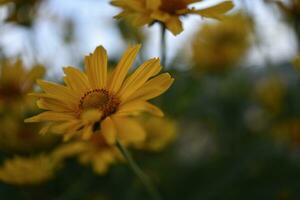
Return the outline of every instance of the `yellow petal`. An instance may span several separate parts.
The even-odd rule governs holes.
[[[66,76],[67,83],[66,83],[72,90],[80,95],[82,95],[82,93],[85,93],[90,88],[87,76],[82,72],[80,70],[73,67],[66,67],[63,69]]]
[[[204,17],[212,18],[221,19],[223,14],[224,14],[230,10],[234,7],[234,5],[232,1],[227,1],[223,2],[214,6],[204,9],[194,11],[194,13],[196,13]]]
[[[37,115],[30,118],[25,119],[25,122],[34,122],[51,121],[65,121],[74,119],[75,117],[73,113],[63,113],[57,112],[47,111]]]
[[[42,80],[38,80],[37,82],[45,92],[53,96],[57,99],[72,105],[73,106],[77,106],[78,100],[79,97],[74,94],[70,89],[64,86],[54,83]]]
[[[137,100],[135,101],[129,102],[121,106],[118,111],[115,115],[120,116],[130,116],[138,114],[142,112],[147,112],[156,116],[162,117],[163,116],[163,112],[157,107],[145,101]]]
[[[89,126],[85,126],[83,129],[82,138],[83,140],[87,140],[92,136],[93,132],[93,129],[92,131],[93,126],[91,125]]]
[[[112,117],[114,124],[116,124],[117,129],[118,139],[125,144],[143,141],[144,140],[146,135],[144,130],[138,122],[130,118],[126,117],[119,117],[113,116],[115,117]]]
[[[109,83],[109,90],[112,92],[117,93],[121,86],[126,76],[129,69],[132,65],[134,61],[141,46],[142,45],[136,45],[132,47],[129,47],[118,64],[116,68],[113,72],[111,79]]]
[[[132,22],[133,25],[136,26],[143,26],[147,24],[150,24],[153,20],[148,13],[144,14],[146,13],[138,13],[129,15],[131,16],[130,18]]]
[[[126,101],[127,102],[129,102],[133,100],[148,100],[156,97],[160,95],[166,91],[172,84],[174,81],[174,79],[168,74],[170,73],[163,73],[165,74],[161,74],[153,78],[148,81],[139,89],[129,97]]]
[[[148,61],[147,61],[137,68],[133,74],[129,77],[127,79],[124,83],[119,93],[118,94],[122,100],[124,100],[132,94],[146,82],[149,78],[153,76],[161,70],[159,59],[152,59]]]
[[[70,121],[60,123],[56,125],[54,125],[52,126],[51,131],[55,133],[61,134],[65,133],[70,130],[73,130],[75,126],[76,127],[76,129],[79,124],[78,120],[75,119]]]
[[[148,9],[155,10],[159,9],[159,8],[161,5],[161,0],[146,0],[146,8]]]
[[[181,22],[179,18],[180,17],[174,16],[170,17],[165,23],[165,24],[167,28],[168,29],[175,35],[177,35],[183,31],[182,23]]]
[[[114,124],[111,118],[109,117],[107,117],[101,124],[101,132],[103,135],[105,139],[108,144],[114,144],[116,139],[116,129]]]
[[[161,10],[155,10],[157,11],[153,11],[151,14],[151,18],[152,18],[159,21],[164,22],[165,22],[171,18],[171,15],[165,12],[159,11]]]
[[[71,111],[67,105],[57,100],[53,99],[46,98],[42,98],[37,101],[37,106],[41,109],[54,111],[61,112],[69,112]]]
[[[107,54],[105,49],[101,46],[100,46],[95,49],[94,53],[89,55],[85,57],[85,67],[86,71],[90,84],[91,85],[93,89],[97,89],[102,88],[106,86],[107,76]]]

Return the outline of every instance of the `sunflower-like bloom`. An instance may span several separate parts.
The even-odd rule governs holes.
[[[151,116],[141,116],[140,120],[147,134],[146,135],[146,139],[143,141],[139,142],[134,145],[135,148],[150,151],[160,151],[172,142],[176,137],[176,122],[168,118],[162,118]]]
[[[42,183],[50,179],[54,176],[54,173],[58,167],[57,162],[52,162],[51,157],[42,155],[35,157],[31,158],[17,157],[10,159],[6,160],[0,168],[0,180],[6,183],[16,185],[33,185]]]
[[[192,59],[195,64],[195,68],[200,72],[210,72],[217,73],[222,72],[235,67],[242,57],[247,51],[250,45],[250,41],[249,37],[252,29],[252,25],[251,20],[247,17],[241,14],[235,14],[227,17],[223,19],[221,23],[211,24],[207,24],[202,27],[196,34],[192,44],[193,56],[192,54],[193,59]]]
[[[203,0],[112,0],[112,5],[119,7],[124,10],[114,18],[118,18],[116,19],[126,18],[130,21],[136,26],[142,26],[147,24],[151,25],[155,22],[159,22],[163,24],[169,30],[175,35],[180,34],[183,30],[182,24],[179,17],[190,14],[195,14],[199,15],[203,17],[219,19],[222,18],[225,13],[233,8],[233,4],[232,1],[226,1],[214,6],[208,8],[202,9],[188,8],[189,5],[197,2],[201,2]]]
[[[35,93],[31,95],[39,97],[37,104],[40,109],[48,110],[25,121],[32,122],[49,121],[54,122],[52,127],[54,131],[64,133],[65,139],[79,134],[85,139],[87,139],[100,130],[108,144],[114,144],[117,138],[127,143],[143,140],[145,137],[145,133],[141,126],[133,117],[143,112],[148,112],[154,115],[163,116],[162,110],[146,101],[158,96],[164,92],[171,86],[173,79],[168,73],[157,75],[161,69],[159,59],[154,58],[145,62],[126,78],[129,69],[133,63],[136,56],[141,46],[138,45],[128,48],[113,72],[109,76],[107,70],[107,55],[105,49],[101,46],[95,49],[94,53],[85,58],[85,74],[76,68],[70,67],[64,68],[65,75],[64,80],[66,85],[63,85],[41,80],[36,81],[46,93]]]

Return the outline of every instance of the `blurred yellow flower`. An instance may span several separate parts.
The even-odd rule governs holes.
[[[97,134],[94,134],[89,140],[84,142],[85,146],[85,149],[79,153],[78,158],[80,163],[84,165],[91,165],[95,173],[102,175],[103,174],[107,173],[107,171],[111,165],[117,162],[123,161],[123,158],[117,147],[109,145],[101,134],[101,133]]]
[[[0,64],[0,124],[1,128],[0,133],[0,148],[2,151],[18,153],[19,152],[31,152],[41,148],[46,148],[54,142],[53,136],[42,137],[37,131],[42,127],[38,124],[24,124],[24,117],[29,113],[34,113],[36,108],[34,108],[34,100],[32,97],[28,97],[27,93],[33,90],[35,79],[42,77],[45,72],[44,66],[35,66],[29,70],[25,68],[20,60],[14,62],[7,60]]]
[[[0,168],[0,180],[4,182],[9,184],[20,185],[33,185],[42,183],[52,178],[58,166],[58,163],[51,161],[51,157],[40,155],[40,156],[29,158],[20,157],[16,157],[12,159],[5,160],[4,164]]]
[[[32,91],[36,78],[40,78],[44,75],[45,71],[44,67],[37,65],[28,70],[25,68],[20,60],[18,60],[14,63],[11,61],[5,61],[0,64],[0,111],[5,105],[6,109],[9,106],[14,107],[18,104],[23,107],[29,105],[32,101],[27,97],[27,93]]]
[[[160,151],[173,141],[176,137],[176,124],[173,120],[166,118],[161,118],[150,116],[144,116],[140,118],[141,124],[143,124],[143,126],[146,132],[146,137],[145,141],[139,142],[135,144],[135,148],[152,151]]]
[[[189,5],[197,2],[201,2],[203,0],[111,0],[112,5],[119,7],[124,10],[114,18],[118,18],[116,19],[126,18],[130,21],[136,26],[142,26],[147,24],[151,25],[155,22],[160,22],[175,35],[180,34],[183,30],[182,24],[179,17],[191,14],[195,14],[199,15],[203,17],[220,19],[228,11],[232,9],[234,5],[231,0],[223,2],[208,8],[203,9],[189,8]]]
[[[92,134],[100,130],[108,144],[115,144],[116,137],[125,142],[135,142],[145,139],[145,133],[140,124],[131,116],[135,116],[143,112],[148,112],[157,116],[163,116],[162,110],[146,101],[158,96],[164,92],[171,86],[173,79],[168,73],[157,75],[161,69],[159,59],[155,58],[147,61],[134,71],[131,75],[126,78],[127,73],[133,63],[136,56],[140,48],[140,45],[135,45],[127,50],[113,72],[108,77],[107,66],[107,55],[105,49],[101,46],[97,48],[94,52],[85,58],[85,73],[73,67],[68,67],[64,68],[65,75],[64,80],[67,86],[41,80],[37,82],[46,93],[34,93],[33,96],[39,97],[37,103],[38,107],[47,111],[26,120],[26,122],[33,122],[50,121],[54,123],[53,130],[63,133],[66,139],[67,139],[79,133],[85,139],[90,138]]]
[[[278,114],[281,111],[285,93],[285,87],[283,81],[278,76],[274,75],[273,76],[265,78],[257,83],[255,91],[256,95],[256,97],[261,104],[269,111],[274,114]]]
[[[247,17],[241,14],[234,14],[236,15],[228,16],[219,23],[209,24],[204,25],[198,32],[192,42],[192,47],[193,53],[192,57],[195,64],[195,69],[199,71],[200,73],[205,72],[222,72],[228,69],[235,67],[238,62],[244,56],[248,49],[250,45],[250,41],[249,37],[251,32],[252,25],[251,20]]]
[[[15,115],[9,117],[9,113],[1,113],[5,116],[0,116],[0,128],[1,126],[0,135],[0,150],[3,151],[17,153],[25,153],[34,152],[38,150],[50,148],[58,139],[52,135],[43,135],[39,134],[39,130],[42,126],[39,124],[24,124],[24,118],[23,113],[19,113],[19,116]]]

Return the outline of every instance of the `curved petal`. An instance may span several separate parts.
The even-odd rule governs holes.
[[[88,79],[92,88],[95,89],[102,88],[106,86],[107,76],[107,54],[105,49],[101,46],[100,46],[95,49],[94,53],[90,55],[85,57],[85,68]]]
[[[79,94],[85,93],[90,87],[89,84],[87,76],[82,72],[80,70],[73,67],[65,67],[63,70],[66,75],[67,85],[75,92]]]
[[[208,8],[193,11],[193,13],[199,14],[200,15],[204,17],[210,18],[221,19],[225,13],[232,9],[234,6],[233,2],[231,1],[224,1],[226,2],[221,2],[221,3]]]
[[[122,100],[124,100],[128,97],[144,84],[149,78],[153,76],[161,70],[159,59],[151,59],[142,64],[141,66],[137,68],[133,74],[129,77],[127,78],[119,92],[118,95]]]
[[[65,113],[49,111],[46,111],[42,113],[37,115],[30,118],[25,119],[24,121],[27,122],[34,122],[51,121],[61,121],[74,120],[75,118],[75,117],[73,113]]]
[[[167,28],[168,29],[175,35],[177,35],[183,31],[182,23],[181,22],[179,18],[180,17],[174,16],[170,17],[165,23],[165,24]]]
[[[108,144],[114,144],[116,139],[116,128],[111,118],[109,117],[107,117],[101,124],[101,132],[103,135],[103,136]]]
[[[146,0],[146,8],[148,9],[155,10],[159,9],[159,8],[161,5],[161,0]]]
[[[132,101],[125,104],[121,106],[117,113],[114,115],[119,116],[129,116],[136,115],[142,112],[147,112],[153,115],[161,117],[164,115],[162,111],[157,107],[152,104],[145,101],[137,100],[136,101]]]
[[[118,64],[116,68],[112,73],[111,79],[109,82],[109,87],[108,87],[111,92],[117,93],[123,83],[124,80],[130,67],[131,67],[134,61],[141,46],[142,45],[136,45],[132,47],[129,47]]]
[[[46,98],[42,98],[37,101],[37,106],[41,109],[53,111],[60,112],[70,112],[72,111],[68,106],[61,102],[57,100],[53,99]]]
[[[174,81],[174,80],[170,75],[169,73],[163,73],[153,78],[148,81],[134,93],[127,99],[126,99],[125,103],[128,102],[135,100],[148,100],[156,97],[160,95],[166,91],[172,84]]]
[[[42,80],[38,80],[37,82],[40,86],[46,93],[51,95],[55,97],[57,99],[63,101],[61,102],[66,102],[66,104],[70,104],[74,106],[76,106],[78,102],[77,103],[79,97],[74,94],[70,89],[65,86],[50,82]]]
[[[137,121],[127,117],[121,117],[113,116],[112,118],[117,128],[117,131],[118,137],[120,140],[122,142],[126,144],[131,143],[139,142],[144,140],[146,135],[144,130],[140,124]]]

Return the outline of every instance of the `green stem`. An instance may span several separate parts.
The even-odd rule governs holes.
[[[162,22],[161,24],[161,62],[163,67],[166,67],[166,44],[167,46],[166,41],[166,28],[164,24]]]
[[[162,200],[162,199],[159,193],[149,178],[140,168],[137,164],[132,157],[130,153],[122,143],[118,140],[117,139],[116,145],[119,150],[125,158],[127,161],[130,167],[138,178],[139,178],[142,183],[148,191],[150,195],[151,195],[153,200]]]

